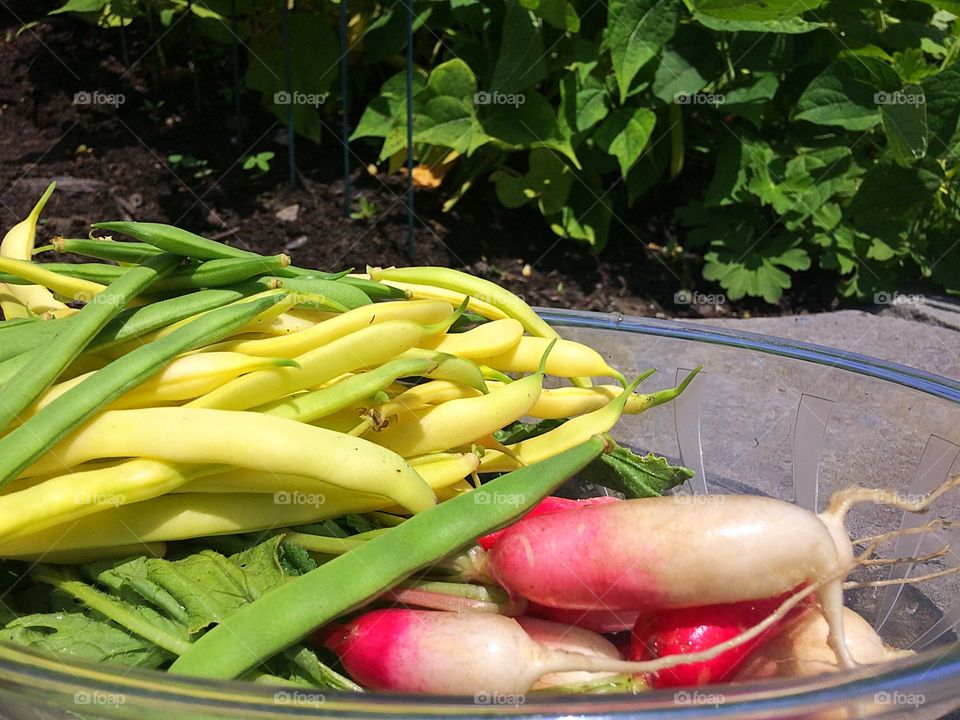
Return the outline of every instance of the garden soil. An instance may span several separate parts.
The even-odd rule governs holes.
[[[481,181],[449,213],[442,210],[450,188],[415,192],[415,232],[410,256],[404,178],[375,169],[376,146],[360,142],[352,144],[352,208],[357,212],[361,194],[368,205],[368,217],[345,217],[342,149],[333,115],[320,145],[299,138],[296,144],[296,183],[288,183],[288,149],[285,128],[261,106],[255,93],[244,93],[241,129],[234,121],[229,68],[198,53],[194,73],[178,48],[167,48],[161,63],[154,40],[142,30],[127,30],[125,55],[118,30],[102,31],[74,17],[45,15],[60,3],[17,0],[0,8],[0,219],[6,228],[23,218],[52,179],[59,187],[45,210],[38,246],[55,236],[85,237],[91,222],[124,219],[172,223],[213,238],[266,253],[288,252],[297,264],[331,271],[377,265],[437,264],[463,269],[502,284],[536,305],[650,316],[754,315],[823,310],[835,306],[812,272],[777,307],[754,301],[722,305],[677,305],[673,294],[685,287],[713,293],[699,278],[698,260],[664,248],[681,245],[673,211],[684,194],[683,177],[612,222],[609,245],[599,255],[583,244],[554,236],[535,209],[503,210],[488,182]],[[243,168],[244,158],[263,152],[274,152],[267,171]],[[78,105],[78,92],[98,102]]]

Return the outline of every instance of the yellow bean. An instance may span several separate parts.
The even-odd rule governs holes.
[[[401,320],[427,325],[440,322],[449,316],[454,309],[449,303],[431,300],[421,301],[398,301],[370,304],[336,315],[301,332],[265,339],[222,343],[211,349],[236,351],[250,355],[292,358],[349,335],[372,324]]]
[[[63,440],[22,475],[28,476],[71,467],[95,458],[120,457],[145,457],[177,463],[234,465],[279,474],[303,474],[348,490],[386,496],[415,513],[424,510],[436,503],[434,493],[411,467],[397,455],[371,442],[291,420],[254,413],[181,407],[105,411]]]
[[[0,309],[7,320],[58,311],[62,312],[68,310],[65,304],[55,299],[49,290],[41,286],[19,286],[0,283]],[[22,221],[9,230],[0,245],[0,256],[30,261],[35,244],[36,228],[39,217],[46,203],[56,187],[56,183],[51,183],[29,215]]]
[[[239,353],[213,352],[179,356],[156,375],[110,404],[109,409],[148,407],[156,404],[181,401],[201,396],[237,377],[250,372],[283,365],[289,366],[292,361],[284,359],[251,357]],[[88,378],[93,373],[87,373],[53,386],[24,413],[24,417],[30,416],[76,385]]]
[[[572,341],[559,339],[551,353],[546,365],[546,373],[561,377],[590,376],[609,376],[625,383],[622,373],[612,367],[594,350],[586,345]],[[498,355],[473,358],[478,364],[482,364],[503,372],[532,372],[537,366],[551,340],[543,338],[524,336],[513,349]]]
[[[186,468],[168,463],[142,459],[100,468],[62,475],[13,493],[0,495],[0,541],[4,541],[93,514],[108,508],[153,498],[170,491],[196,477],[212,471],[209,466],[197,466]]]
[[[407,291],[414,300],[437,300],[444,301],[457,308],[466,296],[464,293],[432,286],[389,280],[380,280],[383,284]],[[510,317],[507,313],[491,304],[471,296],[466,310],[491,320],[505,319]]]
[[[274,369],[252,373],[237,379],[189,403],[189,407],[244,410],[269,403],[301,390],[313,387],[337,376],[360,368],[377,366],[387,362],[430,335],[440,331],[436,326],[427,326],[404,320],[396,320],[363,327],[347,335],[315,348],[295,358],[299,367]],[[275,339],[284,340],[297,335]]]
[[[510,318],[489,322],[467,331],[459,333],[449,333],[431,338],[419,344],[419,347],[447,353],[470,359],[496,356],[512,350],[519,342],[523,334],[523,326],[519,321]]]
[[[504,427],[525,415],[536,401],[540,394],[543,378],[542,367],[538,372],[479,397],[457,399],[410,412],[409,417],[378,432],[368,431],[365,437],[406,457],[438,451],[465,445]]]
[[[265,530],[278,526],[292,526],[314,522],[346,514],[367,512],[389,506],[390,502],[378,497],[353,494],[331,495],[316,503],[305,502],[278,504],[271,494],[216,493],[170,494],[141,502],[108,509],[73,522],[57,525],[0,544],[0,557],[29,557],[46,553],[161,542]]]

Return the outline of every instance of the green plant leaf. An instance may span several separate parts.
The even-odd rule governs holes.
[[[330,89],[339,76],[339,55],[337,39],[325,17],[313,12],[297,11],[292,13],[290,21],[291,73],[292,96],[285,101],[286,85],[284,73],[283,50],[279,28],[274,26],[270,31],[255,35],[248,42],[250,60],[245,77],[246,88],[260,92],[263,105],[277,118],[285,123],[291,110],[294,128],[297,133],[319,143],[321,132],[320,111]]]
[[[621,108],[610,115],[596,131],[594,137],[597,146],[617,159],[622,176],[626,177],[631,167],[639,158],[648,143],[656,122],[656,116],[654,112],[646,108],[629,109]]]
[[[610,0],[607,4],[608,9],[607,44],[609,48],[612,65],[622,104],[628,95],[633,80],[641,68],[654,57],[674,34],[679,20],[680,5],[679,0]]]
[[[787,34],[804,34],[820,28],[826,27],[826,23],[808,21],[796,16],[781,20],[744,20],[722,19],[706,14],[697,13],[693,18],[709,29],[721,32],[749,32]]]
[[[666,103],[682,102],[684,98],[677,96],[688,96],[699,92],[711,81],[722,73],[722,59],[715,46],[713,36],[708,32],[694,26],[681,26],[672,40],[660,53],[660,60],[654,74],[653,87],[653,94]]]
[[[488,136],[514,148],[549,148],[557,151],[568,157],[577,167],[580,163],[568,141],[563,135],[554,108],[536,91],[528,90],[517,98],[523,101],[515,105],[504,104],[490,105],[488,113],[481,117],[482,131]]]
[[[673,466],[664,458],[650,453],[640,455],[625,447],[614,443],[613,450],[602,455],[581,471],[580,477],[585,480],[622,493],[628,498],[644,498],[661,496],[669,489],[679,486],[694,475],[694,471],[682,466]]]
[[[535,149],[530,152],[529,171],[525,176],[503,170],[497,171],[491,175],[499,199],[505,207],[516,208],[536,199],[543,216],[550,216],[561,212],[568,198],[574,180],[572,171],[555,153],[545,149]]]
[[[392,128],[400,124],[406,126],[406,73],[398,73],[383,83],[376,97],[369,102],[349,139],[353,140],[364,137],[386,137]],[[426,80],[421,74],[413,74],[413,93],[415,97],[426,86]]]
[[[476,79],[469,67],[462,60],[454,59],[439,65],[431,72],[424,89],[414,98],[414,141],[453,149],[464,155],[468,155],[489,140],[477,119],[475,100],[477,92]]]
[[[882,238],[892,244],[896,243],[900,232],[910,226],[912,219],[920,214],[936,194],[943,177],[942,168],[928,157],[915,166],[907,168],[889,162],[876,165],[865,174],[858,190],[850,205],[849,211],[854,227],[868,236]]]
[[[806,11],[818,8],[823,4],[823,0],[696,0],[692,3],[695,16],[702,15],[720,19],[738,21],[780,21],[800,15]]]
[[[960,65],[955,64],[922,81],[921,86],[926,102],[926,115],[930,153],[938,158],[952,154],[960,116]]]
[[[136,667],[156,668],[171,660],[173,656],[152,643],[105,619],[80,612],[57,612],[59,613],[33,614],[12,620],[0,631],[0,639],[50,654],[56,657],[118,664]]]
[[[101,12],[110,0],[69,0],[65,4],[49,12],[50,15],[72,12],[78,13]]]
[[[508,94],[517,93],[535,85],[546,77],[546,68],[542,32],[538,18],[515,0],[507,0],[502,32],[502,40],[489,90],[493,93],[497,91]]]
[[[607,201],[598,187],[586,187],[578,186],[576,192],[571,193],[570,202],[563,207],[559,217],[551,217],[551,230],[558,235],[585,242],[600,251],[607,242],[612,211]]]
[[[760,71],[748,76],[743,83],[731,88],[723,88],[721,108],[723,112],[730,113],[742,117],[750,122],[759,130],[762,126],[762,120],[764,111],[775,96],[780,86],[780,78],[776,73]]]
[[[887,137],[888,144],[896,161],[902,165],[909,166],[926,156],[928,147],[927,108],[923,89],[917,85],[906,85],[902,91],[891,95],[892,101],[881,105],[882,124]]]
[[[575,129],[580,132],[585,132],[603,120],[608,115],[607,100],[607,93],[601,88],[585,88],[577,92],[575,98]]]
[[[878,103],[885,95],[899,87],[899,79],[893,69],[882,61],[868,57],[847,56],[834,61],[808,85],[795,106],[794,118],[822,125],[836,126],[855,131],[867,130],[881,121]]]
[[[541,0],[533,6],[527,8],[535,12],[547,23],[560,30],[571,33],[579,33],[581,25],[580,18],[573,3],[566,0]]]
[[[941,10],[945,10],[957,16],[960,16],[960,0],[920,0],[928,5]]]

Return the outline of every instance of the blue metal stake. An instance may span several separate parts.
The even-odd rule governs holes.
[[[289,181],[291,185],[295,184],[296,176],[295,143],[293,119],[294,99],[293,92],[291,47],[289,33],[289,22],[290,6],[288,0],[283,0],[284,4],[282,23],[283,56],[285,85],[287,103],[287,117],[288,165]]]
[[[405,0],[407,12],[406,100],[407,104],[407,155],[406,159],[407,171],[407,203],[408,237],[408,254],[412,262],[415,260],[414,233],[414,199],[413,176],[413,21],[414,17],[413,6],[413,0]]]
[[[233,84],[233,97],[237,144],[242,144],[243,130],[242,126],[241,105],[241,82],[239,64],[240,64],[239,53],[239,46],[236,11],[236,0],[230,0],[230,23],[232,39],[232,62]]]
[[[343,163],[344,184],[343,213],[345,217],[350,217],[352,196],[350,173],[351,169],[349,145],[350,128],[349,107],[349,99],[347,29],[347,0],[339,0],[339,35],[341,58],[341,103],[342,125]]]

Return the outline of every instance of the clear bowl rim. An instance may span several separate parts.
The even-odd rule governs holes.
[[[14,690],[47,704],[79,692],[121,693],[124,697],[155,709],[188,708],[191,712],[206,711],[212,715],[235,716],[302,717],[317,710],[317,697],[325,715],[344,717],[382,717],[398,713],[436,717],[525,716],[654,717],[699,716],[703,708],[697,704],[678,704],[675,694],[683,689],[655,690],[638,695],[538,696],[536,701],[509,706],[480,704],[468,697],[437,696],[302,690],[306,703],[277,703],[277,692],[295,693],[294,689],[235,681],[215,681],[176,675],[160,671],[58,659],[10,643],[0,642],[0,691]],[[690,695],[722,695],[723,703],[709,706],[711,717],[761,716],[779,711],[813,711],[843,704],[872,703],[876,692],[916,693],[926,688],[934,701],[960,704],[960,696],[936,696],[960,675],[960,641],[879,666],[862,667],[854,671],[805,678],[688,688]],[[831,347],[706,324],[582,311],[535,308],[544,319],[557,326],[613,330],[735,347],[819,364],[891,382],[960,404],[960,382],[908,366]]]

